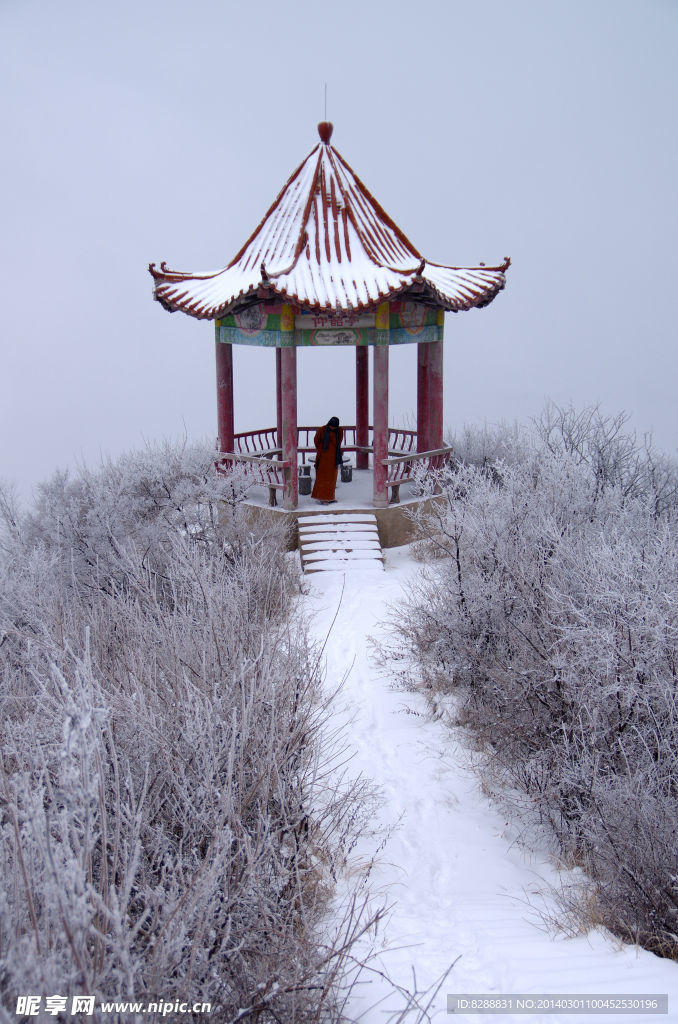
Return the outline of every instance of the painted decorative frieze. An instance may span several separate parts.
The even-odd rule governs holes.
[[[442,311],[422,303],[393,300],[371,311],[341,312],[316,312],[269,302],[254,304],[216,320],[217,339],[222,343],[274,347],[358,346],[386,344],[403,344],[440,341],[443,335],[443,320]],[[293,332],[291,323],[281,324],[281,318],[293,316]]]

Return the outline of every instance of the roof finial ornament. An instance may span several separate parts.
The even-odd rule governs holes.
[[[323,121],[318,124],[318,132],[321,140],[324,144],[329,145],[333,130],[333,124],[327,121]]]

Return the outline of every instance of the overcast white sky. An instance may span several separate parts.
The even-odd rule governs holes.
[[[484,2],[348,0],[239,3],[220,0],[0,0],[0,160],[1,476],[16,481],[24,492],[58,468],[142,445],[145,438],[216,435],[213,327],[155,304],[147,264],[165,259],[174,269],[213,270],[231,261],[289,175],[316,143],[326,80],[334,144],[422,253],[433,261],[464,266],[513,259],[506,289],[489,308],[445,317],[445,423],[455,429],[467,421],[525,420],[540,410],[545,397],[629,412],[639,433],[653,429],[657,445],[673,453],[678,445],[676,290],[678,275],[678,58],[677,0],[493,0]],[[353,351],[301,352],[299,423],[325,422],[332,413],[354,422]],[[275,419],[273,351],[236,348],[236,429],[273,425]],[[415,345],[391,351],[392,424],[411,422],[415,404]]]

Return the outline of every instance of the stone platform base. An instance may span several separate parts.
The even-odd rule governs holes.
[[[384,508],[372,508],[368,510],[376,516],[380,541],[382,548],[396,547],[418,539],[422,536],[407,514],[422,505],[425,511],[431,510],[434,502],[444,501],[442,498],[429,498],[420,501],[412,500]],[[280,522],[282,516],[294,525],[291,531],[289,550],[295,550],[299,544],[298,521],[299,516],[325,515],[332,510],[336,510],[336,505],[321,506],[311,509],[288,511],[278,507],[272,508],[254,504],[245,503],[245,507],[255,522]],[[342,503],[341,513],[365,513],[365,508],[349,508]]]

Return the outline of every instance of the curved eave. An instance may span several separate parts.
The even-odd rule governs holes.
[[[181,311],[198,319],[216,319],[241,304],[265,295],[313,311],[366,311],[411,289],[425,301],[451,312],[486,306],[504,286],[508,260],[502,266],[465,268],[443,266],[427,262],[380,205],[342,156],[329,143],[331,129],[290,177],[249,239],[227,266],[211,273],[175,272],[164,263],[148,266],[154,281],[154,296],[168,312]]]
[[[169,312],[179,311],[199,319],[214,319],[225,306],[230,306],[256,293],[260,283],[252,278],[243,280],[244,275],[240,275],[235,288],[224,287],[219,280],[228,274],[230,268],[208,273],[196,273],[172,271],[162,262],[161,269],[157,269],[155,264],[150,264],[148,269],[154,279],[154,298]]]
[[[470,268],[450,267],[427,263],[421,275],[423,281],[441,306],[447,311],[458,312],[487,306],[506,285],[506,274],[511,262],[507,257],[501,265],[493,267],[480,266]]]
[[[262,279],[243,282],[240,289],[219,294],[218,279],[230,269],[208,274],[190,274],[171,271],[163,264],[160,272],[152,265],[148,268],[155,280],[154,298],[169,312],[181,311],[198,319],[213,319],[226,315],[235,307],[253,296],[268,297],[314,311],[365,311],[374,308],[382,302],[394,299],[414,286],[418,288],[423,299],[453,313],[487,306],[505,286],[510,259],[506,259],[501,266],[464,268],[426,263],[415,272],[404,274],[389,269],[390,287],[380,287],[375,279],[364,287],[365,297],[351,302],[342,300],[335,292],[336,302],[323,302],[307,290],[288,286],[293,281]]]
[[[315,312],[362,312],[376,308],[381,303],[394,298],[410,287],[414,280],[414,275],[410,275],[397,286],[364,301],[348,304],[339,303],[332,305],[324,304],[305,295],[277,286],[272,282],[261,283],[239,293],[228,301],[215,304],[202,303],[193,296],[187,287],[175,289],[174,282],[168,282],[170,288],[165,288],[162,282],[155,286],[154,297],[169,313],[179,311],[198,319],[212,320],[225,316],[252,296],[273,299]]]

